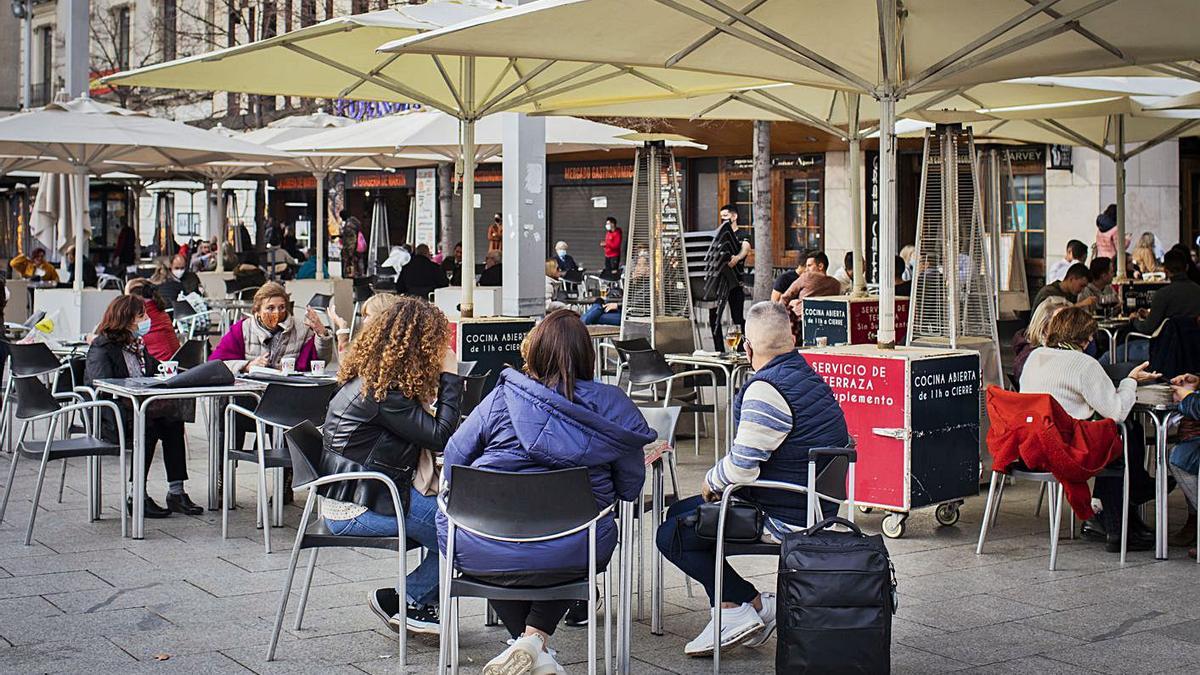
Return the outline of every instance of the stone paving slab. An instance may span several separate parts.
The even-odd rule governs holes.
[[[396,673],[396,638],[365,607],[368,592],[391,582],[396,558],[388,551],[338,549],[320,553],[302,630],[292,628],[307,556],[302,557],[274,664],[263,661],[301,508],[285,507],[285,527],[272,529],[273,554],[263,553],[261,530],[255,527],[255,468],[242,465],[237,482],[238,509],[230,514],[230,538],[221,539],[219,512],[147,521],[146,540],[120,539],[116,462],[106,464],[103,520],[87,523],[82,465],[72,462],[62,504],[57,503],[57,471],[49,471],[31,547],[22,546],[36,465],[21,461],[5,522],[0,523],[0,672],[177,673]],[[1036,484],[1024,483],[1007,488],[999,522],[989,536],[983,556],[974,553],[983,500],[968,499],[957,527],[939,527],[927,510],[912,514],[905,539],[886,541],[898,569],[900,606],[893,624],[893,673],[1200,672],[1200,607],[1195,590],[1200,568],[1173,548],[1171,561],[1156,562],[1148,552],[1132,553],[1125,568],[1095,543],[1064,538],[1059,545],[1059,570],[1049,572],[1046,512],[1035,517]],[[633,668],[639,674],[708,672],[710,661],[686,657],[681,648],[707,623],[707,600],[698,584],[689,598],[683,576],[668,563],[664,570],[666,635],[651,636],[647,619],[633,626]],[[482,626],[483,602],[465,599],[460,610],[463,672],[474,672],[503,647],[504,629]],[[760,649],[737,648],[723,654],[723,673],[764,673],[774,669],[774,638]],[[552,641],[569,673],[585,671],[586,631],[563,627]],[[437,640],[416,636],[409,640],[409,673],[431,673],[437,660]],[[774,559],[738,558],[732,564],[761,589],[774,590]],[[189,492],[200,503],[206,486],[202,439],[193,427]],[[680,485],[698,485],[710,458],[680,454]],[[157,462],[150,477],[150,493],[161,499],[165,479]],[[855,514],[866,531],[877,532],[883,513]],[[1185,517],[1179,497],[1172,496],[1171,520],[1176,525]],[[647,565],[654,550],[653,532],[644,532]]]

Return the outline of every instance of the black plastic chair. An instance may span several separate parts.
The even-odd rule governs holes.
[[[201,340],[188,340],[182,344],[176,352],[172,355],[171,360],[176,361],[180,369],[188,369],[198,366],[207,361],[208,353],[208,345],[207,341]]]
[[[748,555],[768,555],[778,558],[781,547],[778,543],[730,544],[723,541],[727,509],[737,491],[746,488],[765,490],[776,490],[807,495],[807,528],[817,524],[818,504],[824,501],[839,506],[844,502],[848,505],[848,520],[854,522],[854,468],[857,458],[856,450],[852,448],[826,447],[809,449],[807,486],[763,480],[731,485],[723,491],[720,502],[721,509],[718,521],[715,564],[716,574],[714,596],[719,599],[723,597],[723,568],[726,557]],[[714,644],[713,659],[713,673],[719,673],[720,659],[721,611],[715,611],[713,615]],[[829,458],[829,462],[817,473],[817,462],[822,458]]]
[[[438,672],[444,673],[448,663],[452,674],[458,673],[458,598],[465,597],[505,600],[586,600],[589,606],[588,639],[588,673],[596,673],[596,638],[597,600],[593,587],[599,570],[596,555],[596,524],[612,512],[614,506],[598,509],[586,467],[531,473],[500,472],[464,466],[450,466],[450,491],[439,496],[439,508],[447,520],[446,546],[441,584],[442,637],[440,643]],[[514,543],[544,542],[586,531],[588,535],[589,559],[587,576],[576,581],[544,587],[515,587],[498,585],[467,576],[454,566],[455,533],[460,529],[494,541]],[[605,640],[608,645],[610,613],[606,612]]]
[[[491,369],[483,373],[475,375],[465,375],[464,382],[465,389],[460,408],[460,415],[463,420],[478,406],[483,397],[483,390],[487,380],[491,374]]]
[[[119,456],[122,488],[122,503],[126,496],[124,447],[125,441],[120,411],[115,402],[100,400],[85,400],[78,394],[53,394],[36,376],[13,378],[16,395],[15,420],[21,423],[21,429],[15,441],[8,481],[0,508],[0,523],[4,516],[15,478],[18,459],[23,456],[29,459],[41,460],[24,544],[30,544],[42,488],[48,463],[75,457],[89,457],[91,475],[94,479],[89,485],[89,504],[99,504],[98,458],[104,456]],[[99,438],[99,429],[93,428],[86,415],[82,417],[89,431],[85,436],[72,438],[55,438],[55,432],[60,424],[69,424],[70,416],[76,412],[97,411],[102,408],[111,410],[115,417],[118,434],[118,445]],[[45,440],[24,441],[30,425],[41,420],[50,420]],[[123,503],[121,508],[122,536],[126,534],[126,513]],[[78,401],[65,405],[59,401],[63,398]],[[91,515],[98,519],[98,509],[93,509]]]
[[[300,631],[319,549],[343,547],[368,548],[398,551],[398,591],[401,598],[406,596],[406,552],[398,542],[405,540],[407,549],[416,547],[406,540],[404,517],[398,488],[390,478],[380,472],[351,472],[323,475],[319,471],[323,443],[322,432],[310,421],[305,421],[284,432],[285,443],[292,467],[295,488],[305,487],[309,490],[290,557],[288,572],[277,612],[266,661],[271,662],[274,657],[300,553],[304,549],[311,549],[310,556],[294,625],[295,630]],[[369,537],[331,534],[320,515],[310,523],[309,520],[317,503],[317,488],[323,485],[340,482],[372,480],[384,483],[388,488],[397,518],[398,537]],[[405,668],[407,654],[406,629],[399,630],[399,668]]]
[[[627,394],[644,402],[649,401],[660,402],[663,407],[679,405],[682,413],[693,415],[696,450],[698,454],[701,415],[713,414],[714,462],[720,458],[720,414],[715,401],[717,382],[717,377],[713,370],[701,368],[676,372],[661,353],[654,349],[631,350],[619,345],[617,349],[623,363],[623,368],[628,370]],[[704,403],[699,393],[703,378],[707,378],[714,391],[714,404]],[[673,388],[677,382],[690,390],[673,396]],[[665,394],[660,398],[659,387],[665,383]]]
[[[271,553],[270,530],[272,526],[283,526],[283,469],[292,468],[291,453],[279,443],[267,448],[265,429],[269,426],[282,431],[307,421],[316,426],[323,425],[330,400],[337,388],[336,383],[313,386],[295,386],[279,383],[267,384],[254,411],[232,402],[226,409],[223,467],[226,478],[222,499],[222,539],[227,538],[228,514],[234,498],[231,478],[234,474],[236,461],[255,462],[258,467],[258,512],[262,523],[266,553]],[[253,451],[231,448],[236,435],[236,418],[238,414],[255,422],[255,446]],[[268,514],[266,469],[276,469],[273,514]]]

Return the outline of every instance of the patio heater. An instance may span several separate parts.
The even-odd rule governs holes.
[[[387,260],[391,249],[387,211],[384,198],[380,196],[375,199],[372,211],[370,231],[367,255],[367,266],[368,274],[373,276],[378,274],[379,264]]]
[[[159,256],[173,256],[178,250],[174,234],[174,221],[175,203],[174,192],[167,190],[155,192],[155,229],[154,240]]]
[[[620,339],[645,338],[656,348],[667,353],[693,351],[699,342],[696,325],[692,319],[694,311],[687,269],[681,217],[679,179],[673,152],[666,144],[665,138],[643,136],[644,143],[635,154],[625,271]]]

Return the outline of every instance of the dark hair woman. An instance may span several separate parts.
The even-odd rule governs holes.
[[[133,295],[123,295],[113,300],[106,310],[96,330],[97,336],[88,350],[84,381],[89,387],[97,379],[137,377],[156,374],[159,362],[147,350],[142,338],[151,330],[151,320],[146,314],[144,298]],[[150,405],[145,425],[145,472],[148,476],[156,445],[161,440],[168,483],[166,508],[159,505],[147,494],[145,498],[145,516],[149,518],[164,518],[175,512],[193,515],[203,514],[203,508],[193,503],[183,488],[187,477],[184,422],[174,402],[162,401],[163,405]],[[124,398],[117,402],[121,406],[126,438],[132,434],[132,409]],[[102,433],[105,438],[116,441],[117,434],[114,420],[110,414],[102,417]]]
[[[511,369],[501,372],[494,390],[483,399],[446,446],[444,485],[449,480],[449,467],[459,465],[513,472],[537,472],[587,466],[598,505],[602,508],[621,500],[639,499],[645,476],[643,447],[656,437],[635,405],[619,388],[593,380],[594,356],[590,335],[578,315],[567,309],[553,311],[525,337],[521,350],[525,362],[524,373]],[[568,581],[589,565],[586,534],[533,544],[496,542],[459,530],[455,541],[456,567],[466,573],[497,583],[518,586],[535,586]],[[557,664],[545,646],[572,601],[491,601],[515,642],[486,666],[484,673],[503,673],[524,663],[533,663],[535,672],[556,672]],[[608,562],[616,543],[616,526],[610,518],[597,524],[597,560],[601,569]],[[447,524],[439,516],[439,535],[445,537]]]
[[[459,423],[463,381],[457,374],[457,358],[449,348],[450,328],[442,311],[422,298],[400,297],[366,324],[339,368],[340,388],[331,400],[324,425],[324,449],[321,460],[322,472],[380,471],[392,479],[400,490],[406,536],[431,551],[436,549],[437,476],[433,454],[440,453]],[[335,483],[320,488],[324,521],[334,535],[397,536],[398,530],[395,509],[388,489],[376,480]],[[407,575],[404,613],[396,588],[380,588],[370,595],[370,608],[396,632],[403,626],[413,632],[438,634],[438,556],[428,555]],[[430,405],[436,405],[436,413],[429,412]]]

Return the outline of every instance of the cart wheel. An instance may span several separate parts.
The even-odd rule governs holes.
[[[898,539],[904,536],[906,526],[907,514],[894,513],[885,517],[882,522],[882,531],[885,536],[892,539]]]
[[[959,504],[956,502],[939,504],[935,511],[935,517],[938,523],[943,526],[954,526],[959,520],[960,514]]]
[[[859,506],[858,509],[862,514],[868,514],[872,513],[873,509],[872,507],[863,506]]]

